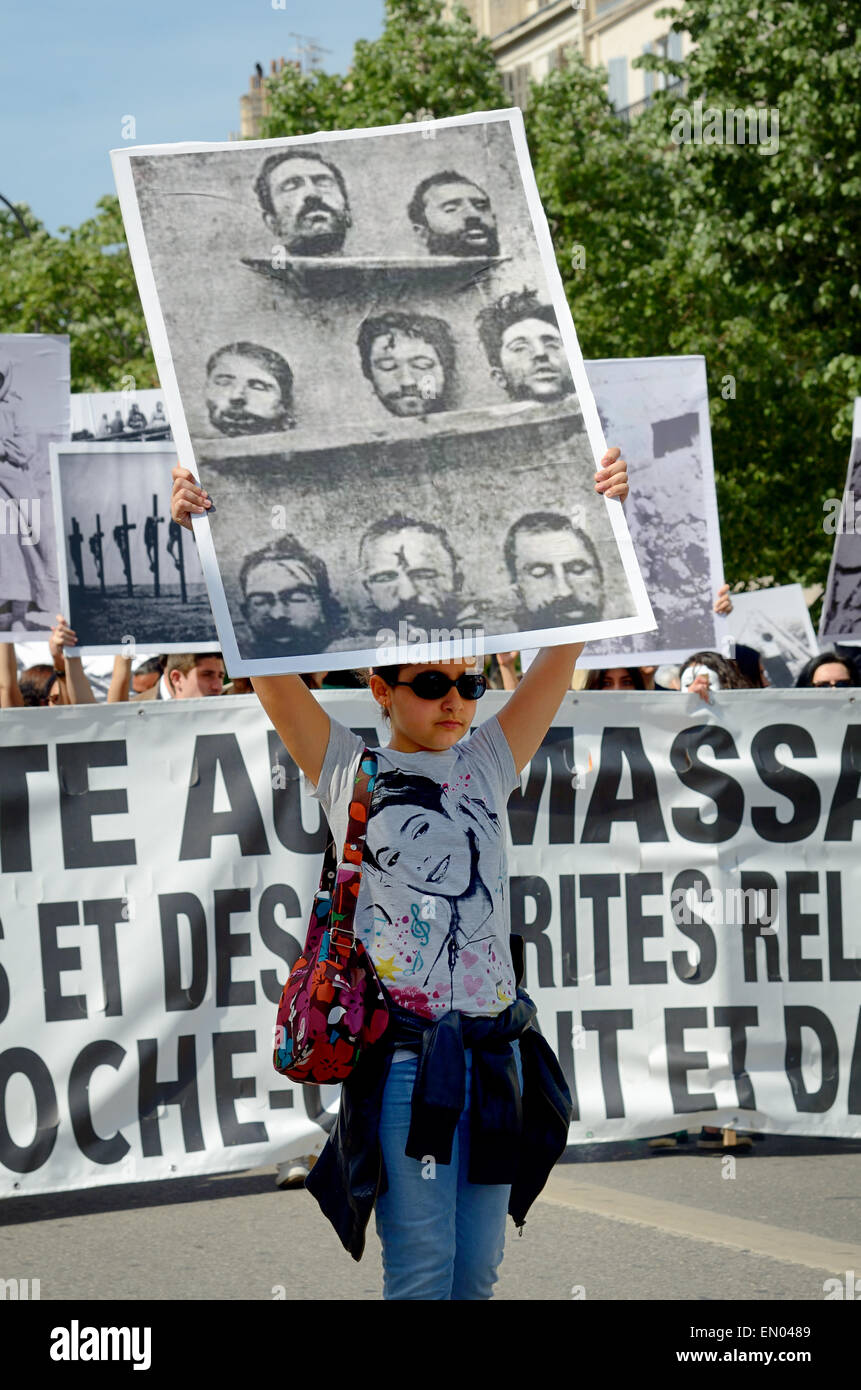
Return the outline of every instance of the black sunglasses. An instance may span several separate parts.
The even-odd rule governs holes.
[[[463,673],[455,681],[440,671],[422,671],[410,681],[397,681],[392,684],[409,686],[417,697],[426,700],[443,699],[454,686],[460,695],[464,700],[476,700],[482,697],[488,687],[484,674],[473,674]]]
[[[812,682],[813,688],[847,688],[851,686],[852,682],[846,678],[841,680]]]

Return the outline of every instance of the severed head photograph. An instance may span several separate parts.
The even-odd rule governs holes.
[[[594,496],[594,473],[605,446],[526,152],[520,113],[515,110],[374,130],[204,147],[162,146],[113,152],[117,186],[158,366],[175,421],[180,458],[214,499],[213,511],[194,524],[223,650],[237,674],[307,669],[325,653],[328,666],[370,664],[381,646],[400,650],[420,632],[477,630],[483,643],[513,646],[528,632],[541,642],[642,631],[654,622],[620,505]]]

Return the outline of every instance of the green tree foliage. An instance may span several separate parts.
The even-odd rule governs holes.
[[[0,206],[0,332],[13,333],[39,332],[70,335],[73,391],[121,389],[124,377],[133,377],[138,388],[157,385],[157,377],[116,196],[99,199],[97,214],[76,229],[62,228],[57,236],[51,235],[23,204],[17,210],[26,227],[6,208]]]
[[[504,106],[505,98],[488,40],[478,37],[465,10],[459,7],[452,20],[444,20],[441,0],[386,0],[384,32],[377,41],[357,41],[351,71],[344,77],[289,68],[267,82],[270,110],[261,134],[269,138],[324,130],[361,128],[420,119],[438,118]]]
[[[685,0],[679,9],[662,11],[677,30],[687,30],[697,45],[682,64],[654,57],[637,61],[685,83],[685,96],[667,90],[631,126],[611,115],[597,79],[575,62],[534,89],[527,122],[538,181],[556,235],[557,254],[585,354],[597,356],[691,352],[705,354],[708,369],[719,501],[727,576],[737,580],[772,574],[778,582],[823,582],[833,542],[822,528],[823,500],[841,492],[850,438],[852,398],[861,392],[861,359],[858,355],[858,196],[861,191],[857,88],[860,59],[855,0]],[[727,136],[726,112],[757,108],[757,143],[684,141],[695,132],[696,101],[700,103],[700,134],[708,132],[707,111],[720,111],[722,136]],[[585,269],[571,273],[570,244],[586,243]]]

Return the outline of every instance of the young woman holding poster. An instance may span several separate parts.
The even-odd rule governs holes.
[[[517,939],[509,936],[505,822],[507,801],[558,712],[583,644],[544,648],[502,710],[466,739],[486,682],[466,661],[378,668],[370,677],[371,692],[391,725],[390,743],[376,750],[378,767],[367,831],[356,928],[390,997],[389,1027],[343,1084],[338,1123],[306,1182],[348,1250],[359,1259],[372,1209],[383,1248],[384,1299],[489,1300],[503,1253],[506,1211],[520,1226],[566,1144],[572,1103],[557,1060],[534,1024],[535,1005],[517,985]],[[348,808],[364,742],[328,715],[297,675],[253,677],[254,688],[288,751],[316,790],[339,850],[346,836]],[[186,526],[209,502],[188,471],[176,466],[171,515]],[[628,495],[626,465],[614,448],[603,457],[595,489],[621,501]]]

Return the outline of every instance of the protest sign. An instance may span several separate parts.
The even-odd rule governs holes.
[[[589,360],[585,365],[607,440],[621,448],[631,467],[631,492],[624,509],[657,624],[655,631],[589,642],[579,663],[584,669],[681,661],[697,650],[720,650],[720,622],[713,611],[717,591],[724,579],[713,465],[705,359],[700,356]]]
[[[164,404],[163,392],[158,388],[135,390],[134,378],[128,378],[127,384],[121,391],[111,392],[74,393],[71,398],[71,440],[91,440],[110,443],[131,442],[157,442],[171,439],[172,435]]]
[[[844,494],[838,506],[834,498],[830,507],[826,504],[825,526],[835,537],[827,584],[820,617],[819,635],[824,646],[835,641],[861,646],[861,398],[855,398],[852,442]]]
[[[214,512],[194,522],[227,668],[238,674],[444,659],[538,642],[546,644],[646,630],[653,621],[621,509],[594,492],[594,471],[605,445],[530,165],[519,110],[270,141],[123,149],[112,155],[130,251],[181,457],[214,499]]]
[[[801,586],[794,584],[732,595],[733,611],[726,619],[723,649],[728,656],[733,656],[733,644],[743,644],[759,652],[769,683],[776,687],[791,687],[809,658],[817,655],[819,649]]]
[[[858,915],[861,734],[854,691],[744,691],[718,694],[710,703],[679,694],[570,694],[508,804],[510,925],[525,941],[526,987],[538,1005],[541,1029],[557,1051],[576,1102],[571,1143],[649,1136],[705,1123],[796,1135],[861,1135],[860,932]],[[246,1168],[316,1151],[325,1139],[335,1093],[294,1086],[272,1070],[272,1033],[281,985],[301,946],[326,838],[320,810],[252,696],[161,704],[4,712],[0,770],[0,1190],[6,1195]],[[366,693],[328,692],[319,697],[328,712],[374,743],[377,708]],[[506,697],[490,692],[477,709],[481,721],[497,712]]]
[[[78,640],[78,651],[119,654],[133,658],[138,651],[163,653],[214,650],[219,646],[194,537],[170,518],[171,470],[176,458],[171,444],[86,441],[52,446],[51,453],[57,533],[64,538],[60,554],[62,604]]]
[[[37,334],[0,334],[0,642],[13,642],[32,631],[46,634],[53,627],[59,606],[57,562],[50,474],[49,445],[69,438],[69,396],[70,366],[68,337]]]

